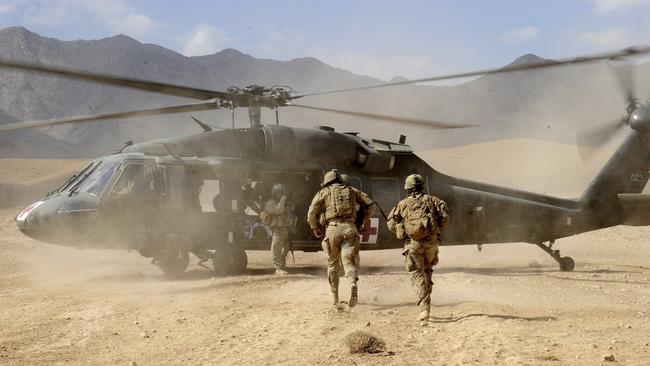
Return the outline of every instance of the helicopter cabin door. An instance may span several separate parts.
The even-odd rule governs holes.
[[[384,243],[393,239],[393,235],[389,231],[381,214],[380,209],[387,214],[400,200],[400,187],[397,179],[388,177],[384,178],[373,178],[371,180],[371,189],[368,193],[370,197],[378,206],[375,213],[375,217],[371,218],[370,223],[367,223],[362,230],[361,237],[361,243],[370,244],[374,245]]]
[[[138,237],[149,237],[156,221],[155,215],[157,202],[157,190],[159,185],[155,176],[155,170],[153,162],[143,161],[126,161],[118,172],[112,185],[104,196],[101,211],[107,225],[126,248],[137,248]]]

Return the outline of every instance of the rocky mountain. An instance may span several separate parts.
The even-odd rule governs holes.
[[[439,131],[316,112],[284,108],[280,113],[282,124],[307,127],[324,124],[348,130],[353,129],[376,138],[394,139],[401,133],[406,133],[410,142],[419,150],[510,137],[530,137],[569,142],[572,131],[585,124],[602,122],[603,118],[617,117],[624,106],[622,98],[608,65],[596,65],[486,76],[453,86],[408,86],[304,98],[299,101],[304,104],[466,123],[475,123],[482,126],[467,130]],[[142,43],[122,35],[99,40],[64,41],[43,37],[24,28],[14,27],[0,30],[0,57],[62,67],[220,90],[233,85],[288,85],[299,91],[318,91],[379,83],[379,80],[335,68],[309,57],[284,61],[258,59],[229,48],[210,56],[187,57],[159,46]],[[10,70],[0,70],[0,123],[143,108],[188,102],[183,99]],[[0,136],[0,155],[33,155],[50,156],[54,153],[90,156],[109,153],[127,140],[138,141],[199,131],[186,114],[165,117],[113,122],[100,122],[32,131]],[[212,124],[230,126],[227,110],[194,114]],[[523,55],[512,64],[539,62],[543,59],[533,55]],[[238,126],[247,126],[246,111],[237,112]],[[640,74],[647,80],[648,65],[644,65]],[[268,110],[263,117],[268,121],[273,118]]]
[[[8,132],[0,133],[0,158],[9,158],[13,157],[30,158],[46,157],[55,158],[69,158],[78,155],[78,152],[73,144],[53,137],[39,130],[20,130]],[[7,122],[19,122],[14,118],[0,111],[0,121]]]

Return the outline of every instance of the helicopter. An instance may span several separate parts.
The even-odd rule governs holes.
[[[625,88],[627,103],[624,117],[588,135],[592,142],[603,143],[618,129],[627,128],[629,134],[578,199],[567,199],[456,178],[439,172],[415,155],[403,134],[395,141],[367,138],[355,132],[338,131],[326,125],[312,129],[287,127],[278,123],[278,108],[301,108],[440,129],[471,128],[475,126],[422,119],[407,118],[297,104],[296,99],[426,82],[532,70],[630,58],[649,53],[650,48],[629,48],[621,51],[529,64],[311,93],[298,93],[287,87],[267,87],[256,85],[217,91],[0,59],[0,67],[198,100],[192,103],[140,110],[60,118],[0,125],[0,131],[221,109],[248,108],[249,127],[216,130],[192,116],[203,131],[199,133],[133,144],[128,142],[114,154],[95,159],[61,186],[21,211],[14,219],[21,233],[40,241],[72,247],[134,250],[153,261],[167,275],[178,276],[188,268],[190,253],[197,257],[201,266],[211,261],[214,271],[221,274],[243,273],[248,265],[246,250],[269,250],[271,230],[260,221],[261,208],[273,184],[282,182],[293,195],[297,213],[304,217],[312,197],[319,190],[324,173],[334,168],[349,175],[349,184],[368,193],[379,208],[375,217],[364,223],[360,233],[361,250],[401,249],[404,244],[387,230],[385,213],[406,195],[400,185],[409,174],[418,173],[424,177],[427,191],[445,200],[449,206],[451,225],[443,232],[442,246],[524,242],[538,246],[557,261],[562,271],[573,271],[575,263],[571,257],[563,256],[553,246],[557,239],[616,225],[650,225],[650,195],[641,194],[650,176],[650,103],[639,103],[630,84]],[[291,239],[293,250],[315,252],[323,249],[304,219],[299,221]],[[261,108],[275,110],[276,124],[261,124]]]

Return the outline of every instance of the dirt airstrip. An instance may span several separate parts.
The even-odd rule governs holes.
[[[271,274],[269,252],[249,252],[250,265],[246,275],[214,278],[211,272],[193,264],[182,279],[171,281],[164,278],[156,267],[135,253],[81,250],[54,246],[30,240],[17,231],[12,221],[21,204],[4,199],[0,213],[0,364],[23,365],[41,364],[182,365],[238,364],[261,365],[325,364],[392,365],[427,364],[444,365],[597,365],[601,364],[650,365],[650,227],[617,227],[559,240],[555,246],[576,260],[575,272],[560,272],[556,263],[538,248],[525,244],[485,245],[480,253],[476,247],[446,247],[441,249],[441,265],[436,269],[432,317],[428,327],[420,327],[407,274],[402,268],[399,251],[362,252],[360,303],[356,308],[337,310],[329,306],[323,253],[297,253],[290,276],[277,277]],[[529,170],[501,183],[553,193],[579,193],[595,170],[572,165],[561,145],[553,149],[527,141],[526,146],[539,146],[528,157],[550,152],[557,163],[545,174]],[[444,171],[460,175],[465,167],[470,178],[502,180],[503,169],[482,172],[480,166],[505,162],[503,150],[523,143],[511,140],[510,145],[490,143],[465,148],[471,153],[481,152],[482,165],[456,150],[429,153],[422,155]],[[84,164],[79,161],[56,161],[57,169],[47,172],[52,165],[42,161],[0,160],[0,187],[9,185],[20,190],[60,179]],[[342,342],[347,333],[361,329],[385,339],[388,352],[371,355],[347,354]],[[572,185],[561,175],[572,170]],[[485,161],[486,156],[498,156],[500,161]]]

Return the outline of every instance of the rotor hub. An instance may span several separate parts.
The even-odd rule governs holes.
[[[631,128],[636,130],[645,132],[650,131],[650,104],[646,104],[638,107],[633,110],[629,115],[627,122]]]
[[[227,89],[227,91],[230,95],[229,101],[233,104],[233,107],[249,107],[256,106],[270,108],[275,108],[288,105],[291,100],[297,97],[293,89],[286,86],[274,86],[270,88],[258,85],[250,85],[242,88],[233,86]]]

